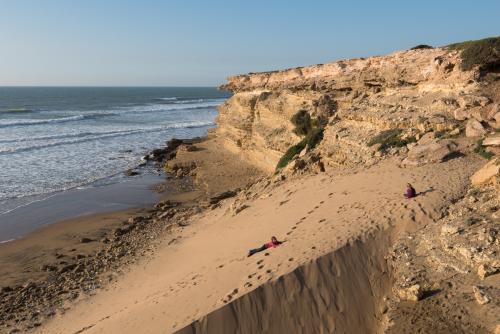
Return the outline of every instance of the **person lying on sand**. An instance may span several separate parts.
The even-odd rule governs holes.
[[[416,191],[409,182],[407,185],[406,193],[404,195],[407,199],[416,197]]]
[[[274,248],[278,246],[284,242],[285,241],[278,241],[276,237],[274,236],[272,236],[270,242],[264,244],[259,248],[257,248],[249,250],[247,257],[248,255],[248,257],[253,255],[254,254],[265,250],[269,248]]]

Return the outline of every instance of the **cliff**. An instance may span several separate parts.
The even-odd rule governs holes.
[[[396,149],[403,153],[409,148],[397,144],[395,149],[380,153],[380,146],[371,144],[370,140],[387,129],[400,129],[399,140],[411,138],[410,143],[429,131],[439,133],[463,131],[462,121],[473,117],[482,122],[490,122],[492,126],[498,126],[500,120],[498,107],[483,88],[479,66],[469,70],[462,70],[460,51],[444,48],[401,51],[385,56],[353,59],[280,71],[247,74],[230,77],[222,89],[231,91],[235,94],[219,108],[217,136],[223,138],[226,147],[239,153],[266,171],[274,171],[278,161],[290,146],[300,141],[300,137],[294,133],[294,127],[290,120],[299,110],[306,110],[313,119],[321,119],[324,124],[324,139],[315,150],[326,166],[350,166],[360,164],[373,164],[386,153],[394,154]]]

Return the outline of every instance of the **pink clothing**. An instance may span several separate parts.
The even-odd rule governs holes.
[[[273,243],[271,240],[270,242],[269,242],[265,244],[266,248],[274,248],[278,246],[279,246],[280,242]]]

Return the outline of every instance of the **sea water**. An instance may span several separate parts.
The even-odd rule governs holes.
[[[173,138],[188,138],[205,135],[210,127],[214,126],[217,108],[229,95],[214,88],[174,88],[48,87],[0,87],[0,215],[69,189],[90,187],[125,181],[122,171],[138,165],[142,156],[153,148],[163,146],[166,140]]]

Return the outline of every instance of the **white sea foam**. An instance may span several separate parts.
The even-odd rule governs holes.
[[[67,139],[75,136],[84,138],[82,138],[52,142],[21,147],[7,148],[0,148],[0,155],[5,154],[10,154],[58,146],[75,144],[84,142],[131,135],[140,133],[164,131],[168,129],[188,128],[205,127],[214,125],[214,122],[193,121],[189,122],[175,123],[157,127],[150,127],[142,129],[124,130],[120,131],[95,133],[87,133],[71,135],[62,135],[59,137],[55,136],[39,137],[36,141],[41,141],[41,138],[60,139]],[[28,138],[20,139],[25,142],[29,140]]]
[[[101,117],[104,115],[102,114],[96,114],[92,114],[78,115],[66,117],[45,119],[8,119],[0,120],[0,127],[20,126],[35,125],[57,123],[62,123],[94,118]]]

